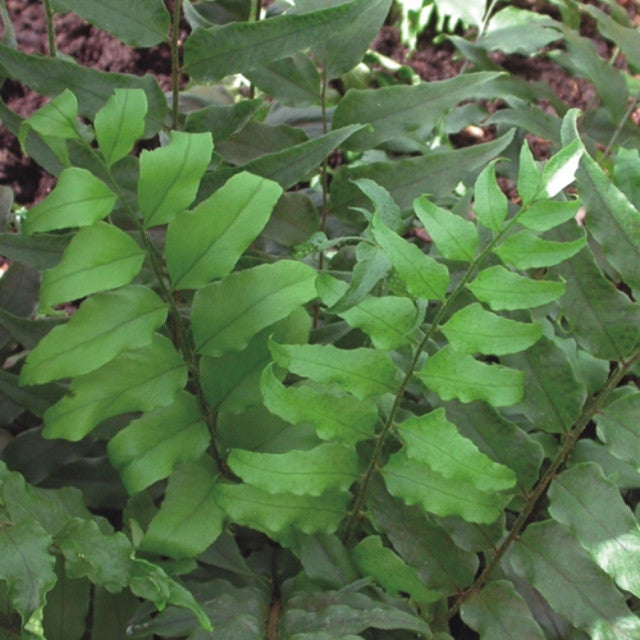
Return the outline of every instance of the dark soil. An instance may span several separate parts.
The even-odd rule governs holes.
[[[56,45],[59,51],[72,57],[80,64],[106,71],[143,75],[148,72],[155,75],[163,89],[168,90],[170,83],[170,53],[168,44],[164,44],[145,50],[138,50],[123,44],[106,32],[92,26],[73,14],[55,16]],[[417,50],[411,54],[400,42],[395,26],[384,26],[374,42],[374,49],[403,64],[409,65],[424,79],[429,81],[446,79],[457,74],[462,65],[452,45],[445,40],[436,46],[433,42],[433,34],[427,33],[420,39]],[[3,127],[0,127],[0,184],[10,186],[14,191],[15,201],[28,206],[39,201],[49,192],[55,183],[55,179],[41,170],[33,161],[23,155],[15,137]],[[585,108],[593,98],[593,89],[588,81],[573,78],[564,73],[559,67],[545,57],[497,56],[496,60],[511,72],[531,81],[542,81],[547,83],[559,98],[571,106]],[[48,54],[48,49],[43,0],[7,0],[7,7],[16,33],[19,50],[28,53]],[[0,91],[0,96],[11,110],[26,118],[47,100],[12,80],[6,80]],[[601,54],[607,57],[610,53],[607,43],[597,38],[592,24],[584,23],[583,32],[595,38]],[[481,136],[470,139],[460,136],[453,141],[461,146],[489,139],[492,131],[488,130]],[[531,7],[534,1],[538,10],[553,13],[554,7],[536,0],[521,0],[513,3]],[[545,157],[547,150],[546,140],[533,140],[534,152],[540,157]],[[632,0],[618,0],[627,7],[631,16],[635,15],[636,9]],[[269,0],[263,0],[263,6],[270,4]],[[624,65],[624,60],[619,57],[619,64]],[[173,3],[167,0],[168,7]]]

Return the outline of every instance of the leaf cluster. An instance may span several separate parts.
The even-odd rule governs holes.
[[[37,57],[18,51],[7,36],[0,46],[0,70],[51,100],[25,120],[0,103],[0,117],[30,155],[58,180],[43,202],[18,213],[3,201],[0,252],[12,265],[0,281],[0,435],[0,624],[6,637],[108,640],[127,637],[256,640],[463,638],[471,629],[483,639],[638,638],[640,416],[640,203],[638,133],[631,120],[638,81],[599,56],[578,28],[583,14],[593,20],[602,36],[617,43],[631,71],[639,67],[640,36],[622,13],[561,0],[555,17],[493,3],[457,2],[475,33],[449,38],[467,63],[456,78],[428,83],[367,49],[391,9],[391,0],[304,0],[275,4],[261,14],[250,0],[178,1],[172,17],[160,0],[53,0],[52,11],[72,11],[135,47],[174,46],[174,91],[165,96],[154,77],[137,78],[80,67],[63,56]],[[491,51],[532,56],[544,47],[555,64],[593,84],[598,99],[584,113],[567,107],[543,85],[522,81],[492,60]],[[496,132],[489,141],[456,149],[452,137],[471,125]],[[179,63],[176,20],[181,11],[191,28]],[[533,135],[548,142],[549,159],[535,158],[527,140]],[[178,73],[188,74],[191,83],[177,92]]]

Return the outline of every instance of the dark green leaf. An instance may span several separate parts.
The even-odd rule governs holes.
[[[337,537],[324,534],[316,534],[305,539],[300,550],[300,560],[307,575],[311,580],[327,588],[336,589],[343,587],[357,580],[358,574],[348,552]]]
[[[31,237],[27,237],[16,233],[1,233],[0,238],[0,255],[28,266],[41,270],[53,267],[61,258],[63,251],[69,243],[70,235],[44,234]]]
[[[62,12],[72,11],[99,28],[107,30],[126,44],[136,47],[149,47],[159,43],[168,38],[168,33],[170,22],[169,14],[162,0],[136,0],[135,4],[127,0],[111,0],[107,3],[102,0],[54,0],[57,9]]]
[[[553,433],[562,433],[568,431],[581,414],[587,394],[583,384],[576,379],[573,369],[565,353],[553,342],[545,337],[525,352],[503,358],[504,363],[524,372],[524,396],[519,406],[520,410],[529,418],[535,428]]]
[[[599,640],[632,640],[640,631],[640,620],[627,609],[624,597],[616,588],[614,583],[594,562],[573,536],[563,526],[548,520],[530,525],[515,544],[510,555],[511,563],[518,574],[529,581],[533,587],[539,591],[552,608],[578,628],[584,630],[593,638]]]
[[[556,477],[549,491],[550,504],[549,512],[552,517],[569,528],[602,569],[612,577],[621,588],[637,596],[640,591],[640,528],[632,512],[624,502],[615,484],[604,477],[601,467],[595,463],[582,463],[574,466]]]
[[[526,604],[511,582],[504,580],[496,580],[488,583],[478,592],[472,595],[461,607],[461,617],[472,628],[479,632],[481,640],[520,640],[526,638],[530,640],[545,640],[545,636],[535,620]]]
[[[640,394],[636,391],[626,395],[602,408],[594,417],[600,437],[607,445],[610,452],[617,457],[632,464],[637,466],[640,459],[640,422],[636,419],[640,412]]]
[[[57,567],[57,581],[54,587],[47,595],[47,605],[44,611],[43,627],[47,640],[82,640],[86,627],[86,618],[89,610],[90,590],[90,582],[85,579],[73,579],[66,576],[60,561]]]

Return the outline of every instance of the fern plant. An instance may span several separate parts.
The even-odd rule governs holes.
[[[391,2],[305,2],[267,21],[214,23],[219,8],[241,11],[247,3],[192,3],[186,15],[199,24],[186,42],[184,67],[198,83],[240,72],[277,101],[267,113],[259,95],[230,105],[201,104],[202,86],[175,97],[170,127],[166,99],[152,79],[136,79],[75,68],[65,59],[40,59],[0,45],[0,65],[56,97],[24,122],[2,110],[24,147],[59,177],[55,190],[16,220],[20,233],[2,234],[0,246],[15,262],[5,279],[42,271],[37,318],[12,306],[0,314],[11,355],[0,381],[10,414],[36,423],[5,446],[0,487],[0,595],[7,637],[86,638],[161,637],[318,640],[329,638],[458,638],[463,624],[483,638],[634,638],[639,634],[637,549],[640,532],[630,490],[639,487],[636,377],[640,357],[638,153],[612,146],[613,159],[591,155],[597,136],[627,135],[626,118],[615,119],[629,92],[608,93],[597,118],[558,106],[562,119],[544,120],[532,101],[529,121],[544,127],[557,150],[546,163],[533,159],[518,109],[525,97],[546,95],[490,65],[480,42],[459,44],[481,68],[444,82],[349,91],[331,106],[328,83],[357,65]],[[470,112],[457,104],[468,97],[504,97],[508,107],[492,118],[504,130],[490,143],[457,150],[446,148],[446,134]],[[139,2],[147,17],[145,47],[168,28],[168,16],[152,1]],[[588,46],[568,25],[537,25],[567,39],[586,68],[595,69]],[[58,1],[98,23],[107,15],[95,5]],[[339,146],[351,161],[333,172],[326,157]],[[134,155],[135,144],[160,132],[161,146]],[[507,200],[497,176],[511,178],[518,196]],[[595,13],[606,29],[627,28]],[[78,308],[70,317],[60,310],[72,302]]]

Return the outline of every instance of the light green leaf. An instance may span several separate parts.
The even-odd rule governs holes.
[[[500,264],[480,271],[474,280],[467,285],[477,299],[488,304],[494,311],[525,309],[533,308],[547,304],[556,300],[564,294],[566,283],[546,280],[536,280],[514,273]]]
[[[446,413],[442,407],[421,416],[408,418],[396,427],[405,445],[404,451],[409,459],[425,464],[432,470],[447,478],[459,482],[466,482],[482,491],[499,491],[513,487],[516,482],[516,477],[512,470],[505,466],[495,462],[479,451],[474,443],[461,435],[455,425],[447,420]]]
[[[104,534],[96,522],[85,518],[73,517],[55,537],[56,544],[65,556],[65,569],[70,578],[88,577],[94,584],[102,586],[112,593],[120,591],[128,584],[131,566],[132,544],[122,532]]]
[[[620,459],[633,464],[636,468],[640,468],[640,421],[636,420],[640,412],[640,394],[635,389],[634,392],[626,395],[600,409],[593,417],[597,427],[598,434],[612,454]]]
[[[435,243],[436,247],[445,258],[452,260],[457,260],[465,262],[472,262],[474,257],[478,242],[478,235],[475,226],[472,222],[434,204],[426,196],[422,196],[414,202],[414,208],[417,216]]]
[[[167,338],[155,334],[153,343],[140,349],[125,352],[95,371],[74,379],[70,386],[69,394],[48,410],[44,416],[45,425],[43,436],[49,438],[63,438],[74,441],[80,440],[102,421],[110,417],[133,411],[147,411],[171,404],[177,391],[186,385],[187,367]]]
[[[489,355],[501,355],[523,351],[537,342],[542,335],[542,328],[540,324],[520,322],[494,314],[486,310],[478,303],[473,303],[456,312],[440,329],[456,350],[462,353],[479,353]]]
[[[214,500],[214,489],[217,473],[215,463],[209,457],[203,457],[196,461],[185,462],[176,468],[170,477],[165,497],[159,511],[152,520],[140,546],[141,550],[168,556],[177,559],[192,558],[206,550],[222,533],[225,516]]]
[[[171,405],[146,413],[116,434],[108,443],[109,458],[114,467],[120,472],[124,486],[131,495],[135,494],[156,482],[169,476],[177,464],[198,459],[206,450],[210,441],[210,435],[203,419],[197,400],[191,394],[181,391],[176,394],[174,401]]]
[[[471,175],[505,149],[513,139],[514,131],[510,131],[494,141],[457,150],[439,149],[427,152],[422,156],[386,162],[376,162],[353,167],[346,165],[340,167],[331,183],[331,210],[335,216],[353,219],[351,208],[368,206],[368,199],[353,182],[362,178],[374,179],[381,187],[386,189],[403,212],[411,211],[414,199],[425,193],[430,193],[433,198],[448,196],[460,181],[467,181]]]
[[[305,309],[301,307],[287,317],[266,328],[251,339],[246,349],[240,352],[228,352],[217,358],[212,358],[205,356],[200,359],[200,373],[206,398],[210,405],[223,413],[237,413],[250,407],[254,407],[262,404],[262,396],[260,390],[260,380],[263,369],[272,361],[268,343],[271,338],[278,342],[291,343],[304,343],[308,341],[311,324],[311,319]]]
[[[479,222],[484,226],[495,231],[500,231],[508,213],[508,203],[507,198],[498,184],[495,173],[495,165],[497,161],[493,161],[481,172],[476,181],[474,187],[474,205],[473,210]]]
[[[73,139],[77,140],[81,139],[77,120],[78,104],[76,96],[66,88],[63,92],[22,122],[20,126],[18,138],[21,145],[24,149],[27,136],[30,129],[38,133],[45,141],[50,138],[64,140]],[[58,157],[62,161],[66,160],[68,165],[68,154],[65,149],[64,157]]]
[[[528,580],[534,588],[538,590],[553,609],[577,627],[585,631],[594,640],[633,640],[640,632],[640,620],[627,608],[623,594],[618,591],[613,582],[594,562],[573,536],[562,526],[551,520],[530,524],[512,548],[510,562],[518,575]]]
[[[558,242],[541,239],[529,231],[524,230],[508,237],[498,246],[492,250],[505,262],[521,270],[552,266],[564,261],[578,253],[586,244],[586,236],[567,242]]]
[[[407,592],[415,602],[423,605],[438,601],[444,596],[441,592],[427,588],[419,577],[416,569],[408,565],[390,549],[383,546],[381,536],[369,536],[358,543],[352,551],[354,561],[363,576],[370,576],[390,594],[397,596]]]
[[[602,569],[612,577],[621,588],[637,596],[640,591],[640,527],[630,508],[624,502],[616,485],[605,477],[600,466],[595,463],[582,463],[574,466],[556,477],[548,492],[550,501],[549,512],[552,517],[569,528]]]
[[[146,228],[170,222],[176,214],[185,209],[194,201],[201,178],[210,162],[213,148],[211,133],[188,133],[175,131],[170,132],[169,142],[166,146],[150,151],[144,150],[140,156],[140,172],[137,189],[138,203]]]
[[[347,445],[353,445],[362,440],[370,439],[373,435],[379,418],[375,405],[371,401],[359,400],[350,395],[336,395],[318,391],[306,385],[284,387],[273,374],[273,366],[268,366],[262,374],[261,387],[264,403],[269,411],[294,425],[312,423],[320,439],[337,441]],[[327,410],[328,399],[332,410]]]
[[[426,255],[415,245],[408,242],[392,231],[382,223],[380,217],[376,214],[373,219],[372,230],[376,241],[392,264],[412,295],[428,300],[444,300],[449,283],[449,276],[447,267]]]
[[[631,302],[625,294],[617,289],[601,272],[589,250],[585,249],[553,271],[566,279],[566,293],[560,301],[560,307],[578,343],[595,357],[610,360],[619,360],[633,352],[637,345],[640,334],[640,304]]]
[[[586,225],[589,231],[601,246],[606,258],[619,272],[624,280],[635,289],[640,289],[640,213],[589,155],[584,155],[578,173],[578,184],[586,212]]]
[[[426,386],[434,391],[444,400],[458,399],[465,403],[475,400],[484,400],[496,407],[513,405],[520,401],[523,395],[524,373],[499,365],[491,365],[480,362],[468,355],[459,353],[450,346],[446,346],[428,359],[427,363],[417,376]]]
[[[345,517],[350,496],[348,493],[329,492],[317,497],[301,496],[285,493],[273,495],[253,486],[242,484],[217,483],[214,488],[214,496],[216,503],[228,513],[233,522],[260,530],[277,539],[290,539],[292,526],[309,535],[320,532],[329,533],[335,532],[341,520]]]
[[[412,342],[411,332],[415,329],[418,321],[418,310],[412,301],[406,297],[384,296],[379,297],[367,296],[363,301],[345,311],[337,314],[347,321],[350,326],[362,329],[371,339],[376,348],[382,350],[394,349]],[[325,303],[330,307],[336,302],[343,298],[349,288],[348,284],[322,273],[317,280],[318,292]]]
[[[581,159],[584,153],[584,148],[580,140],[573,140],[570,144],[549,159],[542,171],[541,180],[541,194],[549,198],[554,197],[573,182]],[[577,110],[573,109],[566,114],[564,121],[568,122],[577,115]]]
[[[535,231],[546,231],[567,221],[575,217],[581,205],[580,200],[564,201],[559,201],[541,200],[533,203],[527,208],[523,208],[517,216],[517,222],[522,225]]]
[[[166,243],[166,253],[167,267],[175,289],[200,288],[213,280],[229,274],[242,254],[263,229],[282,190],[277,184],[244,172],[231,177],[227,183],[192,211],[179,213],[169,226]]]
[[[0,510],[0,576],[7,584],[11,604],[20,615],[25,625],[33,615],[41,616],[46,599],[46,595],[53,587],[56,581],[56,576],[54,571],[55,557],[50,551],[52,539],[38,522],[30,519],[14,522],[7,518],[6,512]]]
[[[136,0],[135,4],[127,0],[111,0],[107,3],[102,0],[54,0],[57,10],[63,12],[72,11],[94,25],[111,33],[127,45],[142,48],[153,46],[167,40],[170,23],[169,14],[162,0]]]
[[[352,136],[345,146],[350,150],[361,151],[373,148],[388,141],[409,138],[421,141],[426,140],[440,120],[450,109],[463,100],[471,98],[477,88],[501,75],[493,72],[477,72],[444,80],[412,85],[394,85],[374,90],[349,90],[339,103],[333,118],[333,127],[337,128],[356,123],[368,123],[368,127]]]
[[[244,73],[294,54],[329,38],[349,24],[359,19],[372,0],[354,0],[344,4],[300,15],[292,14],[280,15],[269,20],[250,23],[234,22],[221,26],[195,30],[185,42],[184,72],[197,81],[214,82],[233,73]]]
[[[85,169],[74,167],[70,167],[63,170],[56,186],[50,194],[41,202],[30,209],[22,227],[25,234],[29,235],[33,233],[73,227],[91,225],[107,216],[112,210],[118,197],[100,180],[89,171]]]
[[[96,114],[94,121],[94,126],[98,143],[106,162],[109,167],[129,153],[137,140],[143,136],[145,125],[144,119],[147,112],[147,97],[142,89],[115,89],[114,94]]]
[[[310,450],[293,450],[279,454],[254,452],[235,448],[229,453],[228,462],[230,469],[247,483],[271,494],[276,494],[288,492],[297,496],[319,496],[328,491],[346,491],[358,476],[358,456],[354,448],[335,442],[322,444]]]
[[[481,590],[475,593],[461,605],[461,616],[465,623],[480,634],[480,638],[487,640],[546,640],[543,633],[521,595],[517,592],[512,583],[506,580],[496,580],[487,583]]]
[[[167,314],[166,305],[150,288],[139,286],[131,286],[112,292],[95,296],[85,301],[67,323],[54,329],[44,337],[35,349],[30,352],[20,374],[20,383],[24,385],[42,384],[56,379],[69,378],[90,372],[108,362],[124,350],[142,347],[151,342],[154,331],[163,324]]]
[[[545,337],[525,352],[503,358],[504,363],[524,372],[524,396],[519,407],[537,429],[553,433],[562,433],[568,431],[581,414],[586,398],[585,386],[577,380],[572,367],[564,351],[553,342]]]
[[[134,558],[132,566],[132,574],[130,584],[131,591],[136,595],[154,602],[158,609],[162,610],[169,604],[185,608],[193,612],[202,628],[206,631],[212,632],[212,626],[210,620],[190,592],[166,574],[161,567],[139,558]]]
[[[339,389],[351,393],[360,399],[387,393],[393,393],[396,389],[397,370],[387,353],[368,348],[340,349],[332,345],[288,345],[271,342],[270,349],[275,362],[282,367],[298,375],[307,377],[317,382],[329,385],[337,384]]]
[[[526,206],[538,195],[540,188],[541,176],[526,139],[521,148],[519,159],[517,182],[517,189],[522,201],[522,206]]]
[[[246,347],[250,339],[261,330],[286,316],[316,296],[315,285],[316,272],[310,267],[300,262],[283,260],[275,263],[263,265],[231,274],[224,279],[199,290],[195,295],[192,310],[192,329],[197,351],[204,355],[217,356],[226,351],[238,351]]]
[[[468,522],[491,524],[499,518],[505,505],[511,500],[509,496],[500,495],[496,492],[486,493],[463,480],[446,478],[425,465],[410,459],[402,451],[392,455],[382,470],[386,485],[391,494],[404,500],[407,505],[419,504],[428,512],[440,516],[458,515]]]
[[[132,237],[117,227],[103,222],[99,222],[90,226],[84,227],[77,232],[65,250],[61,260],[56,266],[44,272],[39,303],[41,312],[50,312],[55,305],[81,298],[93,293],[129,284],[139,272],[144,261],[145,253]]]

